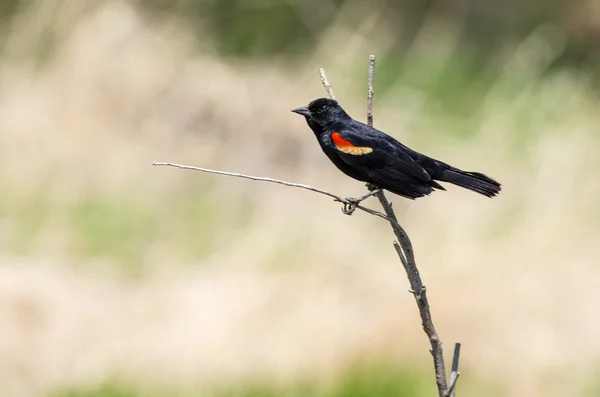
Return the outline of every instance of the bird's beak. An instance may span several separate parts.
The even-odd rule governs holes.
[[[296,109],[290,110],[293,112],[306,117],[310,117],[311,115],[311,114],[310,110],[306,107],[301,107]]]

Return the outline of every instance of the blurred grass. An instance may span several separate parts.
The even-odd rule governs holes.
[[[268,377],[263,379],[259,376],[244,380],[230,381],[224,384],[210,386],[204,385],[195,389],[186,386],[178,387],[148,383],[133,383],[123,380],[112,379],[94,387],[62,387],[48,393],[47,397],[176,397],[194,397],[198,396],[215,397],[382,397],[422,397],[436,395],[437,390],[432,372],[419,366],[408,368],[385,360],[375,363],[368,359],[366,363],[351,365],[331,379],[326,381],[306,378],[293,381],[274,381]],[[500,397],[506,395],[505,389],[499,385],[486,381],[462,378],[457,387],[463,395],[484,395],[488,397]]]
[[[69,229],[74,233],[74,252],[82,258],[103,258],[118,262],[122,261],[127,266],[140,266],[144,258],[143,253],[146,247],[151,245],[158,225],[155,212],[145,206],[143,202],[135,202],[129,194],[122,197],[105,197],[86,196],[79,200],[73,208],[68,209]]]
[[[286,384],[280,384],[267,380],[251,379],[247,381],[230,382],[225,386],[203,387],[198,390],[160,386],[138,385],[116,380],[106,382],[94,388],[62,388],[50,393],[47,397],[164,397],[168,396],[187,397],[197,396],[218,397],[276,397],[281,396],[296,397],[411,397],[428,396],[435,392],[435,383],[432,387],[430,374],[404,370],[392,364],[382,364],[374,366],[356,366],[345,371],[338,375],[335,380],[327,383],[303,380]],[[488,395],[493,397],[494,393]]]
[[[192,184],[168,198],[163,197],[161,201],[148,200],[140,190],[122,191],[117,195],[105,195],[97,193],[88,193],[72,202],[62,202],[54,198],[45,189],[40,189],[31,194],[19,199],[8,194],[3,195],[0,205],[0,214],[6,227],[10,227],[11,233],[0,239],[1,245],[7,253],[17,256],[34,256],[45,251],[44,234],[62,235],[66,244],[58,244],[55,253],[72,258],[75,262],[101,260],[105,264],[112,264],[124,275],[139,275],[144,269],[144,263],[153,262],[148,256],[153,246],[158,244],[168,249],[179,264],[196,262],[208,256],[228,241],[246,230],[252,222],[253,208],[249,205],[232,205],[225,215],[223,207],[231,198],[217,196],[211,192],[211,184]],[[164,214],[162,208],[169,208],[169,214]]]
[[[376,327],[363,319],[376,311],[382,346],[398,344],[426,355],[411,302],[385,294],[399,289],[398,275],[382,269],[398,269],[385,224],[356,215],[351,220],[336,213],[331,204],[311,195],[171,169],[151,169],[149,161],[164,159],[295,180],[354,195],[363,186],[342,176],[323,157],[306,126],[287,111],[323,93],[315,73],[318,66],[326,67],[340,99],[360,119],[364,108],[366,54],[378,54],[376,123],[405,143],[461,167],[472,167],[498,178],[506,187],[501,196],[491,202],[452,189],[415,203],[396,200],[397,209],[413,236],[436,306],[443,335],[459,335],[471,349],[471,367],[499,376],[498,395],[546,395],[545,375],[572,362],[595,362],[597,287],[581,285],[595,279],[600,219],[599,184],[592,171],[598,168],[598,98],[585,68],[556,67],[565,53],[563,33],[548,20],[527,22],[512,39],[494,38],[488,59],[470,46],[472,39],[491,44],[479,31],[455,29],[417,1],[408,7],[418,18],[389,26],[397,16],[396,5],[380,4],[370,20],[359,2],[332,1],[331,11],[311,24],[296,5],[276,1],[257,4],[235,1],[119,2],[97,1],[79,15],[79,3],[25,9],[32,22],[9,33],[8,57],[2,60],[0,103],[0,247],[8,258],[3,281],[16,277],[5,301],[17,314],[1,324],[14,324],[14,340],[6,336],[7,365],[26,380],[0,379],[8,384],[68,384],[78,375],[72,362],[87,358],[92,380],[102,376],[106,365],[123,365],[123,372],[138,374],[150,357],[177,372],[186,367],[193,380],[201,364],[219,371],[296,368],[298,357],[309,350],[308,360],[328,360],[320,351],[347,337],[344,353],[369,339],[364,335]],[[385,364],[346,370],[333,385],[307,381],[282,386],[265,375],[265,381],[239,381],[209,391],[215,396],[415,396],[435,394],[429,367],[415,372]],[[97,387],[75,386],[58,389],[53,396],[120,396],[207,395],[207,391],[147,384],[143,375],[129,381],[109,380]],[[119,275],[153,275],[136,284],[120,285],[118,280],[96,281],[96,271],[109,268]],[[44,271],[46,261],[92,278],[89,284]],[[461,379],[461,395],[491,395],[488,388],[478,387],[475,373]],[[299,271],[283,288],[266,273],[280,269]],[[57,328],[37,328],[22,320],[37,310]],[[20,273],[30,260],[41,276],[33,281]],[[42,56],[47,62],[32,71],[23,66]],[[255,269],[263,284],[238,275]],[[204,274],[199,268],[212,265],[224,273]],[[285,316],[296,310],[307,315],[294,322]],[[402,328],[391,326],[388,319],[402,315]],[[313,313],[332,301],[332,309],[314,317]],[[581,385],[578,379],[567,379],[565,389]],[[197,45],[187,47],[188,34],[196,34]],[[481,20],[483,33],[497,29]],[[489,340],[501,340],[507,347],[490,346]],[[157,364],[147,377],[165,371]],[[219,345],[220,354],[201,354]],[[80,336],[81,349],[73,342],[72,333]],[[46,361],[37,360],[38,349],[46,353]],[[238,349],[248,356],[238,364]],[[265,335],[282,338],[275,345]],[[580,301],[576,309],[563,302]],[[131,328],[140,334],[128,340]],[[75,359],[62,351],[73,349]]]

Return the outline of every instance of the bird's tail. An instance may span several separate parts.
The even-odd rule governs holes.
[[[439,180],[448,182],[476,192],[488,197],[494,197],[501,191],[501,184],[481,173],[464,171],[450,166],[446,166],[442,175],[442,176]]]

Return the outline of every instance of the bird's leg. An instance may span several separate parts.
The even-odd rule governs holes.
[[[379,193],[381,189],[376,188],[375,190],[372,190],[368,193],[358,198],[345,198],[346,203],[352,204],[355,206],[359,204],[366,199]]]
[[[342,212],[346,215],[352,215],[356,208],[357,204],[349,202],[343,202]]]
[[[365,185],[369,191],[380,190],[382,190],[377,187],[377,186],[370,183],[366,183]]]
[[[366,199],[379,193],[380,189],[376,188],[375,189],[368,191],[370,192],[358,198],[346,198],[346,200],[350,202],[358,205],[359,204]]]

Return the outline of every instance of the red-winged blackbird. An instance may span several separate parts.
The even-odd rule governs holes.
[[[435,189],[446,190],[435,180],[447,182],[472,190],[488,197],[494,197],[501,189],[501,184],[480,173],[463,171],[412,150],[385,133],[351,118],[335,100],[321,98],[313,101],[307,106],[292,110],[292,111],[305,117],[308,124],[315,134],[323,151],[338,168],[347,175],[353,178],[387,190],[401,196],[412,199],[428,195]]]

